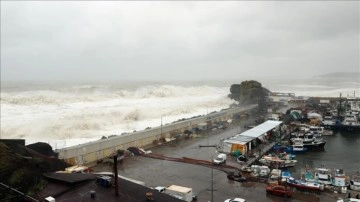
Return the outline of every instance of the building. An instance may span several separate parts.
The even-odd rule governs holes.
[[[116,192],[116,186],[114,186],[114,177],[102,176],[93,174],[73,173],[49,173],[44,175],[48,182],[45,188],[41,192],[37,194],[39,201],[53,200],[58,201],[89,201],[110,202],[115,201],[138,202],[148,201],[165,202],[184,202],[181,200],[166,194],[158,192],[157,190],[120,178],[118,178],[118,192]]]
[[[240,134],[234,136],[227,139],[223,140],[221,144],[222,152],[228,153],[232,153],[233,151],[237,150],[243,154],[245,154],[255,148],[258,142],[264,142],[268,135],[269,135],[269,131],[275,130],[280,128],[279,126],[282,122],[283,121],[279,121],[269,120],[265,122]]]

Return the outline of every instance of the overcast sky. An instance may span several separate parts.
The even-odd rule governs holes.
[[[334,72],[360,72],[359,57],[360,53],[359,48],[359,1],[317,1],[277,1],[271,2],[233,1],[229,2],[215,1],[184,2],[174,1],[147,2],[143,1],[132,2],[128,1],[85,2],[81,1],[54,2],[50,1],[22,2],[1,1],[1,80],[141,80],[218,79],[296,77],[304,77]]]

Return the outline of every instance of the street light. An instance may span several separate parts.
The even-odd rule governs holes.
[[[163,116],[161,114],[161,134],[159,135],[162,135],[162,118]]]
[[[214,184],[213,169],[213,163],[211,166],[211,191],[210,189],[211,193],[211,202],[215,201],[213,200],[214,196],[213,195],[213,191],[215,191],[214,188]],[[218,146],[214,145],[199,145],[199,148],[204,147],[212,147],[216,148]],[[212,154],[212,158],[211,161],[213,161],[214,157]]]

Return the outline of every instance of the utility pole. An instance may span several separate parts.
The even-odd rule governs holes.
[[[161,114],[161,124],[160,128],[161,126],[160,130],[161,129],[160,134],[160,138],[158,137],[157,139],[159,145],[159,139],[162,137],[163,129],[162,117],[163,117]]]
[[[213,198],[213,194],[214,188],[213,187],[214,183],[213,170],[213,164],[211,167],[211,202],[214,202]]]
[[[210,189],[211,193],[211,202],[214,202],[214,197],[213,192],[217,190],[214,190],[214,184],[213,169],[213,163],[211,166],[211,191]],[[218,146],[216,145],[199,145],[199,148],[206,147],[212,147],[216,148]],[[211,161],[213,161],[214,156],[212,154],[212,158]]]
[[[115,195],[117,196],[119,195],[118,182],[118,170],[117,165],[118,161],[117,160],[118,156],[117,152],[113,157],[114,165],[114,173],[115,189]]]

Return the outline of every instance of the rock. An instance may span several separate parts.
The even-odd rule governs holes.
[[[239,84],[235,84],[231,85],[230,90],[231,94],[227,95],[231,98],[239,102],[239,105],[248,104],[259,104],[259,107],[261,111],[266,112],[266,98],[269,96],[270,92],[269,90],[263,87],[261,83],[257,81],[252,80],[250,81],[244,81]]]
[[[49,157],[53,157],[57,156],[57,154],[53,152],[52,148],[49,144],[42,142],[36,142],[38,143],[31,144],[26,146],[26,147],[31,149],[39,153]]]

